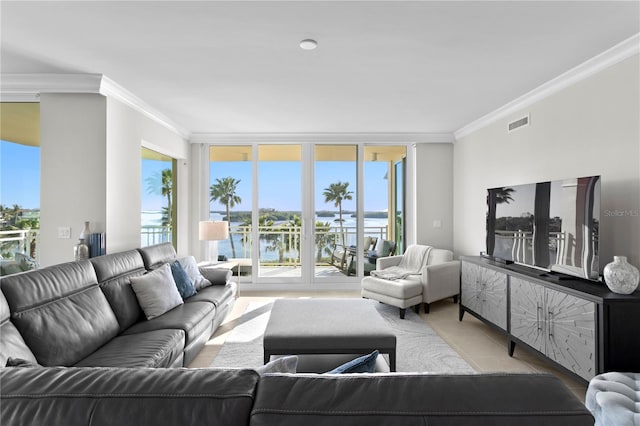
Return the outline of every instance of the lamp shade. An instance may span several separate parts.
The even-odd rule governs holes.
[[[204,241],[209,241],[224,240],[229,238],[229,229],[227,221],[199,221],[199,240]]]

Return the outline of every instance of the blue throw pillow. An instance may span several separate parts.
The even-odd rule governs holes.
[[[170,264],[171,270],[172,275],[176,284],[178,291],[183,300],[196,294],[196,291],[189,277],[183,267],[179,261],[175,261]]]
[[[375,371],[376,362],[379,352],[380,351],[376,350],[368,355],[363,356],[355,359],[335,368],[332,370],[327,372],[326,374],[335,374],[358,373],[374,373]]]

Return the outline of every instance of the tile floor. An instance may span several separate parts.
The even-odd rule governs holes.
[[[583,402],[587,385],[552,365],[532,352],[517,346],[513,357],[508,357],[506,336],[467,313],[461,323],[458,319],[458,306],[449,299],[431,304],[430,314],[426,314],[421,310],[421,317],[463,358],[475,369],[480,372],[549,372],[560,378],[574,393]],[[237,320],[251,302],[284,297],[360,297],[359,292],[301,293],[287,293],[243,292],[230,315],[208,342],[189,367],[194,368],[209,367],[228,335],[233,329]]]

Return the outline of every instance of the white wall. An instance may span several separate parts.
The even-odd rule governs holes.
[[[527,108],[458,140],[454,146],[454,247],[457,255],[477,255],[484,247],[485,235],[486,189],[492,187],[591,175],[602,175],[602,184],[600,246],[600,270],[616,255],[626,255],[631,263],[640,267],[640,116],[639,57],[636,55],[580,82],[546,98]],[[507,134],[507,123],[520,117],[529,111],[531,125]]]
[[[91,221],[91,232],[105,232],[106,219],[106,100],[102,95],[82,94],[42,94],[40,98],[41,156],[41,203],[40,263],[44,266],[73,260],[73,248],[83,227],[84,221]],[[57,239],[57,227],[71,227],[71,239]]]
[[[105,232],[107,253],[111,253],[140,247],[141,205],[141,145],[178,159],[178,252],[188,253],[190,220],[189,213],[189,175],[188,168],[189,144],[181,137],[119,101],[96,94],[41,94],[41,214],[40,263],[44,266],[73,260],[73,249],[85,221],[91,221],[91,232]],[[57,227],[71,227],[71,239],[57,239]]]
[[[107,179],[106,204],[107,227],[106,232],[107,252],[111,253],[140,247],[141,211],[141,150],[143,146],[177,159],[178,167],[177,173],[178,187],[177,211],[178,219],[178,251],[184,253],[188,252],[188,240],[184,238],[188,233],[182,231],[189,228],[189,179],[187,159],[189,151],[188,143],[182,138],[144,115],[113,98],[107,98],[107,160],[106,171]]]
[[[417,243],[429,245],[439,248],[453,250],[453,145],[449,143],[428,143],[416,145],[416,219]]]

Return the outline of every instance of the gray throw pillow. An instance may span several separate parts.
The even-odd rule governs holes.
[[[197,292],[201,289],[212,285],[210,281],[208,280],[201,274],[194,256],[190,256],[178,259],[179,262],[189,277]]]
[[[298,357],[294,355],[289,356],[284,356],[271,361],[264,365],[254,369],[261,375],[272,373],[296,373],[298,361]]]
[[[157,269],[141,276],[131,278],[131,285],[135,293],[139,303],[144,312],[147,319],[149,320],[163,314],[177,306],[183,304],[183,300],[179,293],[174,280],[172,276],[169,264],[165,264]]]
[[[205,266],[200,268],[200,273],[213,285],[226,285],[231,278],[233,273],[230,269],[224,268],[218,268],[210,266]]]

